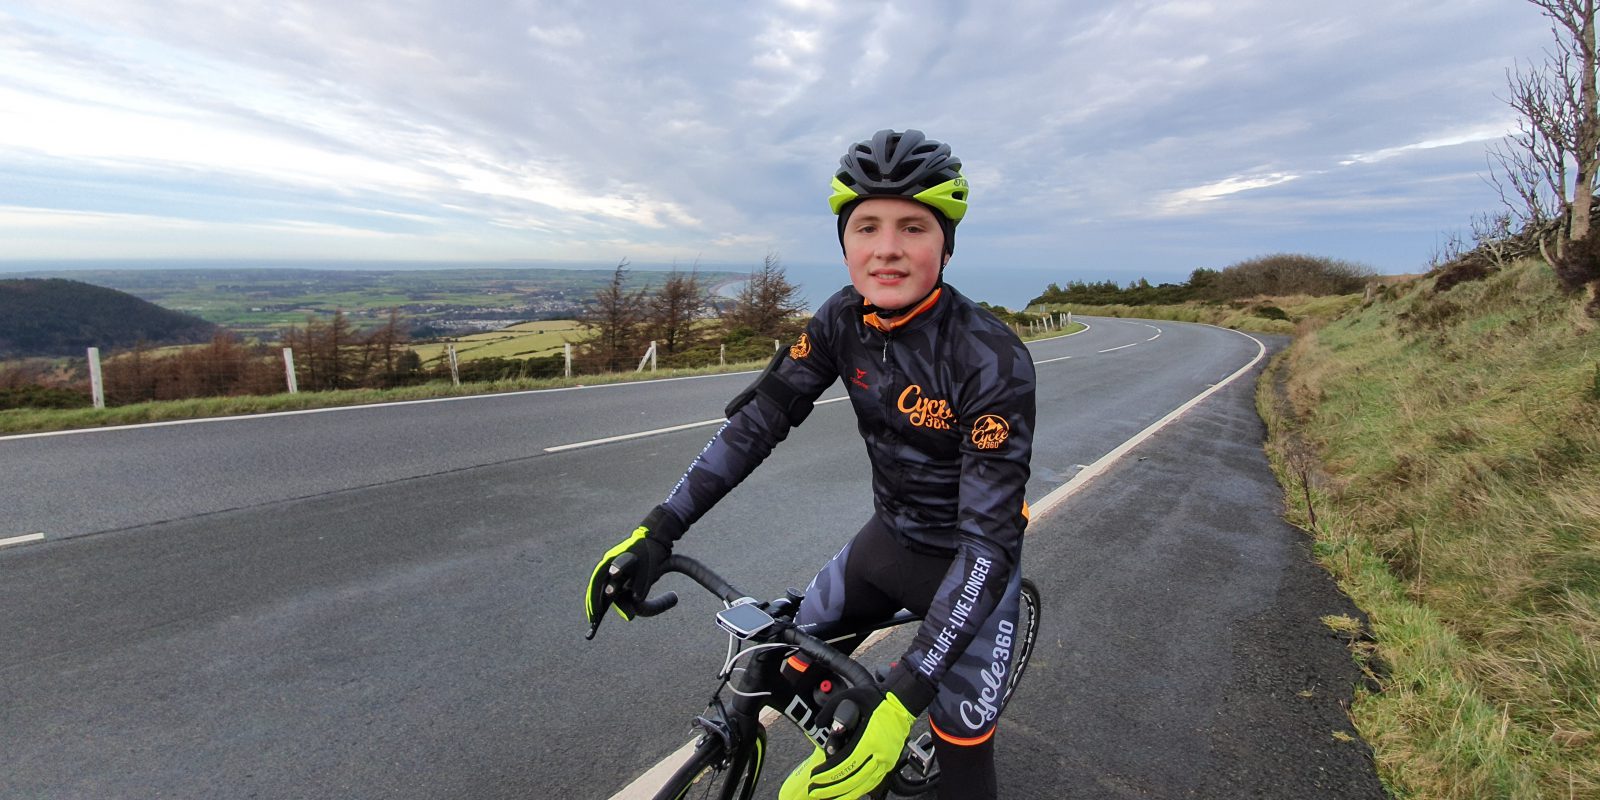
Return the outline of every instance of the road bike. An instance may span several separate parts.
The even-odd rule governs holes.
[[[728,651],[718,674],[719,683],[705,712],[693,718],[693,727],[700,732],[690,756],[655,795],[655,800],[752,800],[765,765],[767,732],[760,713],[771,707],[821,747],[834,749],[847,738],[860,715],[848,700],[838,703],[830,727],[817,724],[830,699],[850,686],[871,686],[875,674],[837,648],[851,649],[874,631],[919,621],[921,617],[904,610],[880,622],[861,626],[826,641],[797,630],[793,620],[804,595],[791,589],[783,597],[763,602],[743,593],[699,561],[676,554],[666,561],[661,575],[674,572],[686,575],[723,601],[725,609],[717,614],[717,625],[729,635]],[[935,790],[940,775],[930,733],[925,731],[908,741],[894,770],[870,797],[913,797]],[[1040,620],[1040,599],[1036,585],[1023,578],[1010,666],[997,705],[1002,711],[1015,692],[1032,651]],[[637,616],[655,616],[675,606],[678,595],[669,592],[637,604]],[[783,668],[786,660],[797,654],[809,659],[810,666],[801,673]],[[625,565],[612,565],[612,576],[625,570]],[[608,585],[608,594],[621,590]]]

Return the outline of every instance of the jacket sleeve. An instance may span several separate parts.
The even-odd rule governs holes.
[[[797,342],[778,355],[757,380],[728,407],[728,419],[696,457],[660,507],[671,513],[685,528],[693,524],[748,475],[768,456],[805,414],[795,412],[797,405],[808,411],[812,402],[837,379],[838,374],[827,344],[832,340],[826,322],[831,301],[811,320]],[[674,539],[681,535],[681,530],[667,532]],[[767,380],[780,383],[763,385]]]
[[[1035,411],[1035,377],[1030,353],[1012,334],[991,329],[975,332],[968,344],[977,351],[962,359],[974,371],[963,381],[958,398],[961,464],[959,484],[958,549],[907,655],[907,663],[914,665],[919,676],[936,686],[997,606],[1014,570],[1018,569],[1027,514],[1025,492],[1029,474]]]

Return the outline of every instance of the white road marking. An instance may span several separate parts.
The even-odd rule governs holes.
[[[16,545],[43,540],[45,537],[42,532],[38,532],[2,539],[0,539],[0,547]]]
[[[620,441],[641,438],[726,422],[725,417],[689,423],[679,425],[575,443],[544,448],[544,452],[551,453],[577,449]],[[848,396],[816,401],[817,406],[849,400]]]
[[[1033,362],[1035,366],[1067,360],[1073,358],[1072,356],[1064,356],[1056,358],[1042,360]]]
[[[1107,353],[1126,348],[1135,346],[1139,343],[1133,343],[1129,344],[1104,350],[1098,352],[1102,354]]]
[[[1053,510],[1138,445],[1212,395],[1248,372],[1264,357],[1266,350],[1265,344],[1255,337],[1233,330],[1258,344],[1258,352],[1252,360],[1221,381],[1207,389],[1163,417],[1077,473],[1066,483],[1052,491],[1037,503],[1031,505],[1033,521],[1041,518]]]

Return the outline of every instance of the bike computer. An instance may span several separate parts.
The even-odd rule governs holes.
[[[717,613],[717,625],[738,638],[747,640],[775,623],[773,617],[754,603],[746,603],[733,606]]]

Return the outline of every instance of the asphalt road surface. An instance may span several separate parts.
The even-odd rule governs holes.
[[[0,797],[608,798],[679,747],[712,688],[725,641],[710,622],[718,604],[682,585],[678,610],[627,625],[614,617],[585,642],[580,593],[595,560],[661,499],[713,431],[725,401],[752,378],[748,374],[55,435],[0,438],[0,541],[42,532],[44,539],[0,548]],[[1044,591],[1044,624],[1032,667],[1000,729],[1000,760],[1005,797],[1382,797],[1367,754],[1340,709],[1357,677],[1342,644],[1317,620],[1324,614],[1356,613],[1309,560],[1302,535],[1280,521],[1280,493],[1266,469],[1251,387],[1268,342],[1206,326],[1093,319],[1087,333],[1032,344],[1040,380],[1031,499],[1037,504],[1091,464],[1095,477],[1030,526],[1023,567]],[[696,526],[680,546],[759,596],[802,584],[870,514],[869,472],[847,403],[823,403],[758,472]],[[1246,366],[1251,369],[1115,461],[1095,463],[1158,420]],[[767,797],[804,747],[792,731],[775,730]],[[596,440],[681,426],[676,430],[586,446]]]

